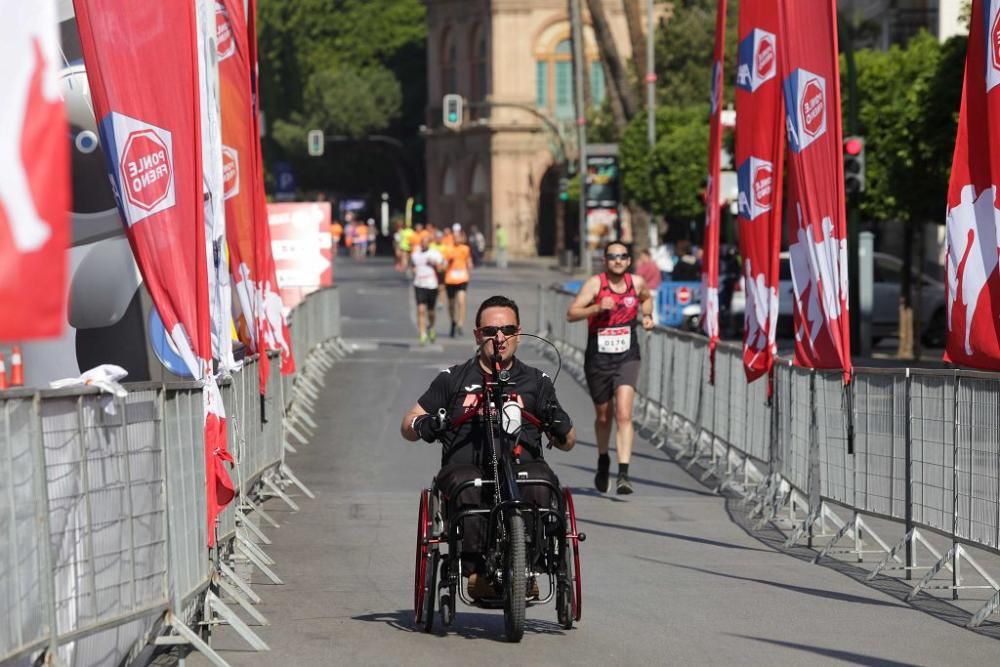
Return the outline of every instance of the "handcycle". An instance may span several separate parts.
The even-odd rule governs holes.
[[[496,359],[492,373],[485,373],[481,405],[469,406],[461,416],[451,420],[443,407],[436,417],[440,431],[456,429],[478,414],[483,417],[490,461],[485,476],[464,482],[452,491],[454,498],[470,486],[485,490],[492,496],[488,506],[453,510],[444,499],[437,480],[421,492],[419,504],[414,583],[415,624],[425,632],[433,631],[436,607],[445,629],[454,623],[457,599],[472,607],[503,609],[506,639],[518,643],[523,637],[530,579],[548,578],[548,591],[530,603],[543,605],[555,600],[558,623],[567,630],[582,616],[582,592],[579,545],[587,537],[577,529],[572,493],[544,479],[531,479],[514,469],[519,428],[512,425],[526,421],[545,433],[548,425],[516,403],[505,400],[508,379]],[[484,557],[486,572],[482,574],[498,593],[494,596],[474,600],[467,595],[463,583],[461,554],[458,545],[469,519],[485,521]],[[543,486],[556,501],[546,508],[522,499],[521,489],[533,485]]]

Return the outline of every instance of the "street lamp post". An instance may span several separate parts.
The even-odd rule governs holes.
[[[586,206],[587,186],[587,155],[586,112],[584,101],[584,59],[583,34],[579,0],[569,0],[569,5],[571,24],[571,35],[573,50],[573,64],[575,72],[575,112],[578,131],[578,170],[580,181],[579,214],[579,256],[581,269],[589,270],[588,262]]]

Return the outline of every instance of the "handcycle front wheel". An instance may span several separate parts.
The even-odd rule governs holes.
[[[570,587],[572,620],[579,621],[582,615],[582,586],[579,547],[580,537],[578,532],[574,505],[571,491],[568,487],[563,490],[566,515],[566,526],[569,532],[566,543],[572,549],[572,559],[568,549],[566,553],[567,576]]]
[[[522,516],[515,512],[511,512],[507,522],[507,543],[504,578],[504,615],[506,635],[509,642],[520,642],[523,637],[526,611],[526,589],[527,583],[525,530]]]

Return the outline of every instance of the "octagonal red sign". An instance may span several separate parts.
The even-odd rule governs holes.
[[[681,286],[676,289],[675,294],[676,300],[678,304],[683,305],[688,304],[691,300],[692,295],[691,290],[687,287]]]
[[[232,55],[235,50],[235,42],[228,15],[223,4],[217,2],[215,15],[216,25],[216,51],[220,61]]]
[[[1000,13],[999,11],[990,30],[990,41],[989,45],[991,64],[994,69],[1000,69]]]
[[[822,128],[825,114],[825,101],[823,88],[818,79],[812,79],[805,84],[801,98],[801,116],[805,132],[811,136],[815,136]]]
[[[772,195],[772,171],[770,166],[765,164],[756,168],[754,173],[752,186],[753,192],[754,202],[758,207],[767,208],[771,207]]]
[[[239,194],[239,165],[238,154],[236,150],[227,146],[223,146],[222,153],[222,162],[224,199],[228,199]]]
[[[775,59],[775,53],[773,40],[765,38],[759,44],[756,61],[757,75],[762,78],[769,75],[774,65]]]
[[[131,204],[145,211],[150,211],[165,199],[168,193],[172,176],[171,162],[168,148],[153,130],[139,130],[128,135],[122,154],[120,169],[124,194]]]

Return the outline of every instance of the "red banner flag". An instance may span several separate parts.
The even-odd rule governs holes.
[[[785,136],[778,56],[781,38],[779,29],[778,0],[742,0],[739,7],[739,36],[736,102],[736,157],[739,192],[739,229],[741,253],[743,257],[746,299],[744,341],[744,363],[747,380],[752,381],[770,372],[776,352],[775,334],[778,311],[778,295],[782,166]]]
[[[164,328],[193,378],[205,380],[205,433],[209,543],[214,539],[214,518],[231,497],[232,485],[222,461],[231,460],[226,449],[223,406],[211,369],[210,323],[203,198],[199,83],[195,4],[187,0],[165,0],[153,3],[133,3],[126,0],[75,0],[74,4],[93,102],[117,203],[134,256]]]
[[[702,283],[703,329],[709,340],[709,354],[713,371],[710,375],[714,383],[714,352],[719,339],[719,253],[721,213],[720,207],[721,151],[722,126],[721,117],[723,94],[723,68],[724,60],[727,4],[727,0],[718,0],[710,101],[710,137],[708,151],[708,171],[706,191],[706,203]]]
[[[997,198],[1000,170],[1000,79],[1000,1],[973,0],[961,107],[947,201],[947,308],[948,334],[944,360],[954,363],[991,370],[1000,370],[1000,278],[998,271],[998,230],[1000,226]]]
[[[269,361],[266,353],[270,327],[265,307],[266,259],[270,252],[269,237],[263,248],[257,223],[257,181],[263,178],[257,166],[259,140],[256,127],[251,58],[247,22],[242,0],[220,0],[216,5],[216,47],[219,60],[220,94],[222,114],[223,173],[227,236],[231,270],[241,313],[238,329],[242,339],[254,352],[261,353],[257,364],[260,392],[265,393],[269,374]]]
[[[290,331],[283,313],[271,243],[263,174],[263,159],[260,141],[259,71],[256,20],[257,0],[249,0],[247,30],[251,72],[251,84],[253,104],[252,119],[254,131],[255,172],[258,176],[255,180],[254,221],[258,247],[258,266],[261,271],[264,308],[269,327],[269,333],[266,341],[267,349],[281,351],[281,373],[286,376],[295,372],[295,366]]]
[[[0,108],[0,314],[0,340],[18,340],[59,335],[66,322],[67,247],[69,242],[70,167],[67,139],[68,128],[58,82],[59,48],[55,3],[51,0],[38,3],[5,3],[5,15],[0,27],[0,75],[6,92]]]
[[[790,264],[794,291],[795,359],[798,365],[815,368],[843,369],[845,382],[849,381],[851,368],[848,299],[846,224],[836,11],[836,0],[811,0],[781,3],[783,45],[779,48],[784,81],[785,111],[790,152],[787,220]]]

